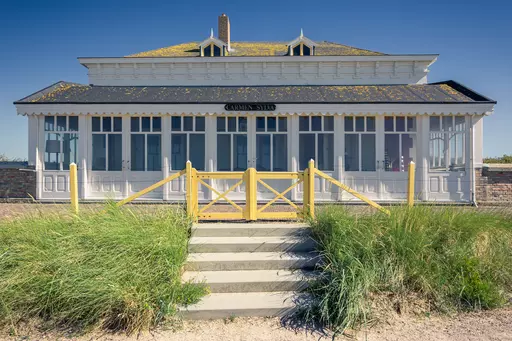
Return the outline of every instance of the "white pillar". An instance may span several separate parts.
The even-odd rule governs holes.
[[[170,163],[169,161],[171,157],[171,125],[170,123],[171,119],[169,115],[160,115],[162,122],[162,130],[161,134],[162,144],[162,174],[164,179],[168,177],[170,172]],[[162,186],[163,192],[163,200],[166,201],[170,200],[170,189],[171,184],[168,182]]]
[[[293,172],[299,171],[299,118],[298,114],[293,114],[288,117],[288,124],[287,128],[288,132],[287,136],[288,152],[288,169]],[[294,202],[300,200],[298,192],[297,187],[296,187],[291,190],[291,198]]]
[[[418,126],[417,139],[418,146],[417,159],[417,168],[416,170],[417,178],[416,182],[420,182],[420,186],[416,186],[417,190],[415,191],[421,193],[420,199],[424,201],[428,201],[429,183],[428,175],[429,159],[430,128],[429,125],[430,116],[418,116],[417,119]]]
[[[343,162],[345,146],[344,127],[344,116],[340,115],[335,115],[334,118],[334,170],[333,177],[343,183],[344,181],[344,175]],[[331,186],[335,194],[330,197],[338,201],[342,200],[342,195],[343,191],[337,186]]]
[[[89,144],[92,144],[92,136],[90,133],[90,116],[80,115],[79,118],[79,124],[78,139],[79,143],[78,148],[78,156],[77,165],[78,169],[79,197],[81,199],[86,199],[88,195],[88,185],[87,170],[88,148]]]

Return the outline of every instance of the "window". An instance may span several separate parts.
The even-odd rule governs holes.
[[[344,118],[345,142],[344,167],[345,171],[376,171],[376,134],[375,117],[357,117],[347,116]]]
[[[213,43],[210,44],[202,48],[202,56],[210,57],[217,56],[223,56],[225,51],[225,48],[222,46],[218,46]]]
[[[217,171],[242,171],[247,169],[248,162],[247,147],[247,117],[217,117]]]
[[[97,171],[121,171],[123,166],[122,153],[122,117],[92,117],[92,170]]]
[[[44,166],[45,170],[69,170],[70,163],[77,163],[78,158],[77,154],[78,146],[78,116],[45,116],[44,126],[45,134],[45,162]]]
[[[205,117],[200,116],[196,117],[188,116],[173,116],[171,119],[171,170],[181,170],[185,168],[187,160],[191,161],[193,167],[199,170],[205,170]]]
[[[299,119],[299,166],[301,170],[307,168],[309,160],[313,159],[316,163],[316,166],[321,170],[334,171],[334,116],[301,116]]]
[[[287,139],[287,117],[271,117],[256,117],[256,169],[259,171],[287,171],[288,156]]]
[[[431,170],[450,171],[458,171],[465,170],[466,162],[466,118],[463,116],[431,116],[429,121],[430,123],[429,156],[429,165]]]
[[[307,56],[314,55],[314,47],[309,47],[309,46],[302,43],[299,43],[299,44],[293,47],[290,47],[292,53],[291,54],[291,55],[296,56]]]
[[[386,116],[384,118],[385,137],[384,142],[384,170],[387,171],[403,172],[408,171],[408,167],[410,162],[415,160],[416,156],[416,117]]]
[[[161,171],[161,117],[132,117],[130,122],[131,130],[131,171]]]

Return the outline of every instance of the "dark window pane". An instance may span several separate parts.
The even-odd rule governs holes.
[[[79,125],[78,120],[79,122],[78,116],[71,116],[67,119],[69,119],[69,131],[78,131],[79,129]]]
[[[45,157],[45,170],[60,170],[61,144],[60,140],[61,136],[60,134],[50,133],[46,133]]]
[[[100,132],[101,130],[101,118],[97,117],[92,117],[92,131],[95,132]]]
[[[181,131],[181,122],[182,118],[178,116],[173,116],[171,119],[171,130],[174,131]]]
[[[440,131],[440,117],[436,117],[432,116],[430,118],[430,131]]]
[[[228,117],[228,131],[231,132],[236,132],[236,127],[237,129],[236,122],[237,118],[235,117]]]
[[[194,117],[188,116],[184,117],[183,118],[183,131],[193,131],[193,121]]]
[[[112,124],[111,117],[103,117],[102,120],[103,124],[102,131],[105,132],[111,132],[112,130]]]
[[[265,132],[265,117],[256,117],[256,131],[259,132]]]
[[[246,132],[247,130],[247,118],[245,117],[239,117],[238,120],[238,126],[239,124],[238,131],[241,132]]]
[[[376,130],[375,121],[375,117],[367,117],[366,120],[366,131],[371,132],[375,132]]]
[[[78,140],[78,134],[69,134],[67,133],[63,135],[63,170],[69,170],[70,163],[77,163]]]
[[[308,167],[308,163],[311,159],[315,159],[315,134],[299,134],[299,163],[300,169],[305,169]]]
[[[237,134],[233,136],[233,171],[242,171],[247,169],[247,134]]]
[[[267,131],[271,132],[275,132],[277,129],[277,118],[275,117],[267,117]]]
[[[350,132],[354,131],[354,122],[353,124],[354,118],[350,116],[345,116],[344,119],[344,131],[346,132]]]
[[[44,130],[47,131],[53,131],[55,130],[54,125],[55,117],[53,116],[45,116],[44,125]]]
[[[217,117],[217,132],[225,132],[226,130],[226,118],[224,117]]]
[[[114,118],[113,119],[114,123],[114,127],[113,131],[116,132],[122,132],[122,118],[120,117],[116,117]]]
[[[415,161],[416,144],[415,143],[416,138],[416,134],[401,134],[402,144],[402,167],[401,171],[408,171],[409,166],[410,162]],[[454,158],[456,156],[452,154],[451,156]],[[453,159],[452,163],[453,164],[455,163]],[[452,139],[452,141],[456,141]]]
[[[171,139],[171,170],[181,170],[186,167],[187,155],[187,145],[186,138],[187,138],[186,134],[172,134]],[[192,163],[192,166],[195,167],[195,163]]]
[[[332,116],[326,116],[323,118],[324,122],[324,131],[334,131],[334,117]]]
[[[389,116],[385,117],[385,122],[384,120],[385,126],[385,131],[390,131],[390,132],[394,131],[394,117],[387,117]]]
[[[231,171],[231,135],[227,134],[217,134],[217,171]]]
[[[150,132],[151,130],[151,118],[149,117],[142,117],[141,120],[141,131],[144,132]]]
[[[405,130],[405,117],[396,117],[396,131],[399,132],[404,132]]]
[[[312,131],[321,131],[322,129],[321,125],[322,117],[318,116],[313,116],[312,115],[311,120]]]
[[[203,51],[203,55],[208,57],[211,56],[211,46],[209,45],[205,47],[204,47]]]
[[[122,171],[122,134],[108,134],[108,171]]]
[[[287,117],[279,117],[279,131],[282,132],[286,132],[287,130]]]
[[[161,130],[161,117],[153,117],[152,120],[153,132],[160,132]]]
[[[345,134],[345,148],[344,167],[345,171],[359,171],[359,134]]]
[[[190,144],[190,159],[194,168],[198,170],[205,171],[205,134],[189,134]]]
[[[310,49],[307,45],[303,45],[303,55],[306,56],[311,55],[311,51]]]
[[[57,121],[57,131],[66,131],[67,129],[67,123],[66,125],[67,117],[65,116],[58,116],[56,117]]]
[[[296,56],[300,56],[300,44],[296,46],[293,49],[293,55]]]
[[[442,130],[445,131],[452,131],[453,129],[453,117],[451,116],[443,116],[442,119]],[[58,126],[58,123],[57,124]]]
[[[273,147],[272,145],[273,151],[273,171],[288,171],[287,140],[287,135],[283,134],[274,134],[273,137]]]
[[[147,171],[161,171],[161,134],[147,134]]]
[[[376,134],[361,134],[361,171],[376,171]]]
[[[270,140],[271,134],[256,134],[256,169],[259,171],[271,171],[271,155],[270,148],[271,150]]]
[[[216,45],[214,45],[214,56],[221,56],[221,49]]]
[[[334,171],[334,134],[318,134],[318,159],[317,163],[318,165],[318,169],[323,170]]]
[[[132,117],[131,120],[131,132],[139,132],[140,130],[140,118],[138,117]]]
[[[384,157],[385,155],[384,166],[386,171],[400,171],[401,165],[400,153],[399,140],[399,134],[385,134],[385,152]]]
[[[355,129],[357,132],[361,132],[365,131],[365,117],[356,117],[355,122]]]
[[[106,171],[106,134],[92,134],[92,170],[99,171]]]
[[[145,161],[145,134],[131,134],[131,171],[144,171],[145,169],[144,165]]]
[[[197,117],[195,118],[195,122],[196,126],[195,127],[195,131],[205,131],[205,117]]]
[[[410,132],[415,132],[416,130],[416,118],[412,117],[408,117],[407,120],[407,131]]]
[[[309,131],[309,117],[307,116],[303,116],[299,117],[299,131]]]

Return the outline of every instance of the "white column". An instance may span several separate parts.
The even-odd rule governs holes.
[[[384,124],[385,120],[383,115],[377,115],[375,119],[376,131],[376,144],[377,176],[377,198],[382,199],[384,198],[384,193],[383,174],[385,171],[385,129]]]
[[[131,133],[130,120],[131,116],[126,114],[122,116],[122,124],[123,156],[123,197],[126,198],[129,196],[129,178],[128,174],[130,173],[130,163],[131,159],[130,148],[130,139]]]
[[[429,186],[428,181],[429,154],[430,130],[429,124],[430,116],[418,116],[417,119],[418,127],[417,138],[418,148],[417,157],[418,159],[416,172],[417,176],[417,181],[420,181],[420,185],[416,186],[421,193],[420,199],[424,201],[428,201],[428,190]]]
[[[36,199],[41,199],[42,197],[44,183],[43,185],[44,154],[45,152],[45,141],[44,124],[44,120],[45,116],[41,115],[37,117],[37,133],[36,137],[37,141],[36,154],[35,164],[36,174]]]
[[[28,155],[27,153],[28,159],[28,166],[35,166],[37,158],[38,136],[39,136],[38,131],[38,116],[30,115],[28,118]]]
[[[299,169],[299,117],[297,114],[293,114],[288,117],[288,132],[287,136],[288,150],[289,154],[288,157],[288,169],[293,172],[297,172]],[[298,202],[299,198],[297,187],[296,187],[291,190],[291,199]]]
[[[207,115],[205,118],[205,143],[206,141],[205,151],[206,159],[205,170],[211,172],[215,171],[217,166],[217,126],[216,122],[217,116]],[[213,193],[210,189],[205,189],[205,199],[209,200],[213,200]],[[216,185],[215,180],[209,180],[209,185],[217,189]]]
[[[345,146],[344,127],[344,116],[340,115],[335,115],[334,118],[334,170],[333,177],[343,183],[344,181],[343,163]],[[331,197],[339,202],[342,198],[342,190],[337,186],[331,185],[331,187],[336,194]]]
[[[80,199],[86,199],[88,195],[88,183],[89,181],[87,177],[87,160],[89,156],[88,149],[89,151],[88,145],[92,144],[90,130],[90,116],[80,115],[79,118],[79,126],[78,139],[79,143],[78,150],[78,156],[79,158],[77,162],[78,170],[79,194]]]
[[[170,165],[169,161],[171,157],[171,132],[171,125],[170,123],[171,119],[169,115],[160,116],[162,121],[162,131],[161,135],[162,141],[162,173],[165,180],[169,175],[170,169]],[[163,190],[163,200],[166,201],[170,200],[170,188],[171,184],[168,182],[162,186]]]

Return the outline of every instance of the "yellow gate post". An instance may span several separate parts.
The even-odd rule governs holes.
[[[308,168],[306,173],[305,171],[305,194],[307,193],[305,204],[305,214],[308,214],[311,218],[315,218],[315,212],[314,201],[315,193],[314,189],[315,171],[314,160],[310,160],[308,163]]]
[[[186,193],[187,211],[187,215],[195,220],[198,199],[197,198],[198,193],[197,192],[197,184],[193,184],[197,181],[195,174],[195,170],[192,167],[191,161],[190,160],[186,162]]]
[[[77,170],[77,166],[75,163],[71,163],[70,166],[70,192],[71,206],[72,210],[76,215],[78,212],[78,187]]]
[[[244,217],[246,220],[253,221],[257,219],[257,177],[255,168],[248,168],[244,175],[245,180],[246,200],[246,204],[245,208]]]
[[[408,206],[411,207],[414,205],[415,184],[415,164],[412,160],[409,165],[408,174],[408,183],[407,200]]]

